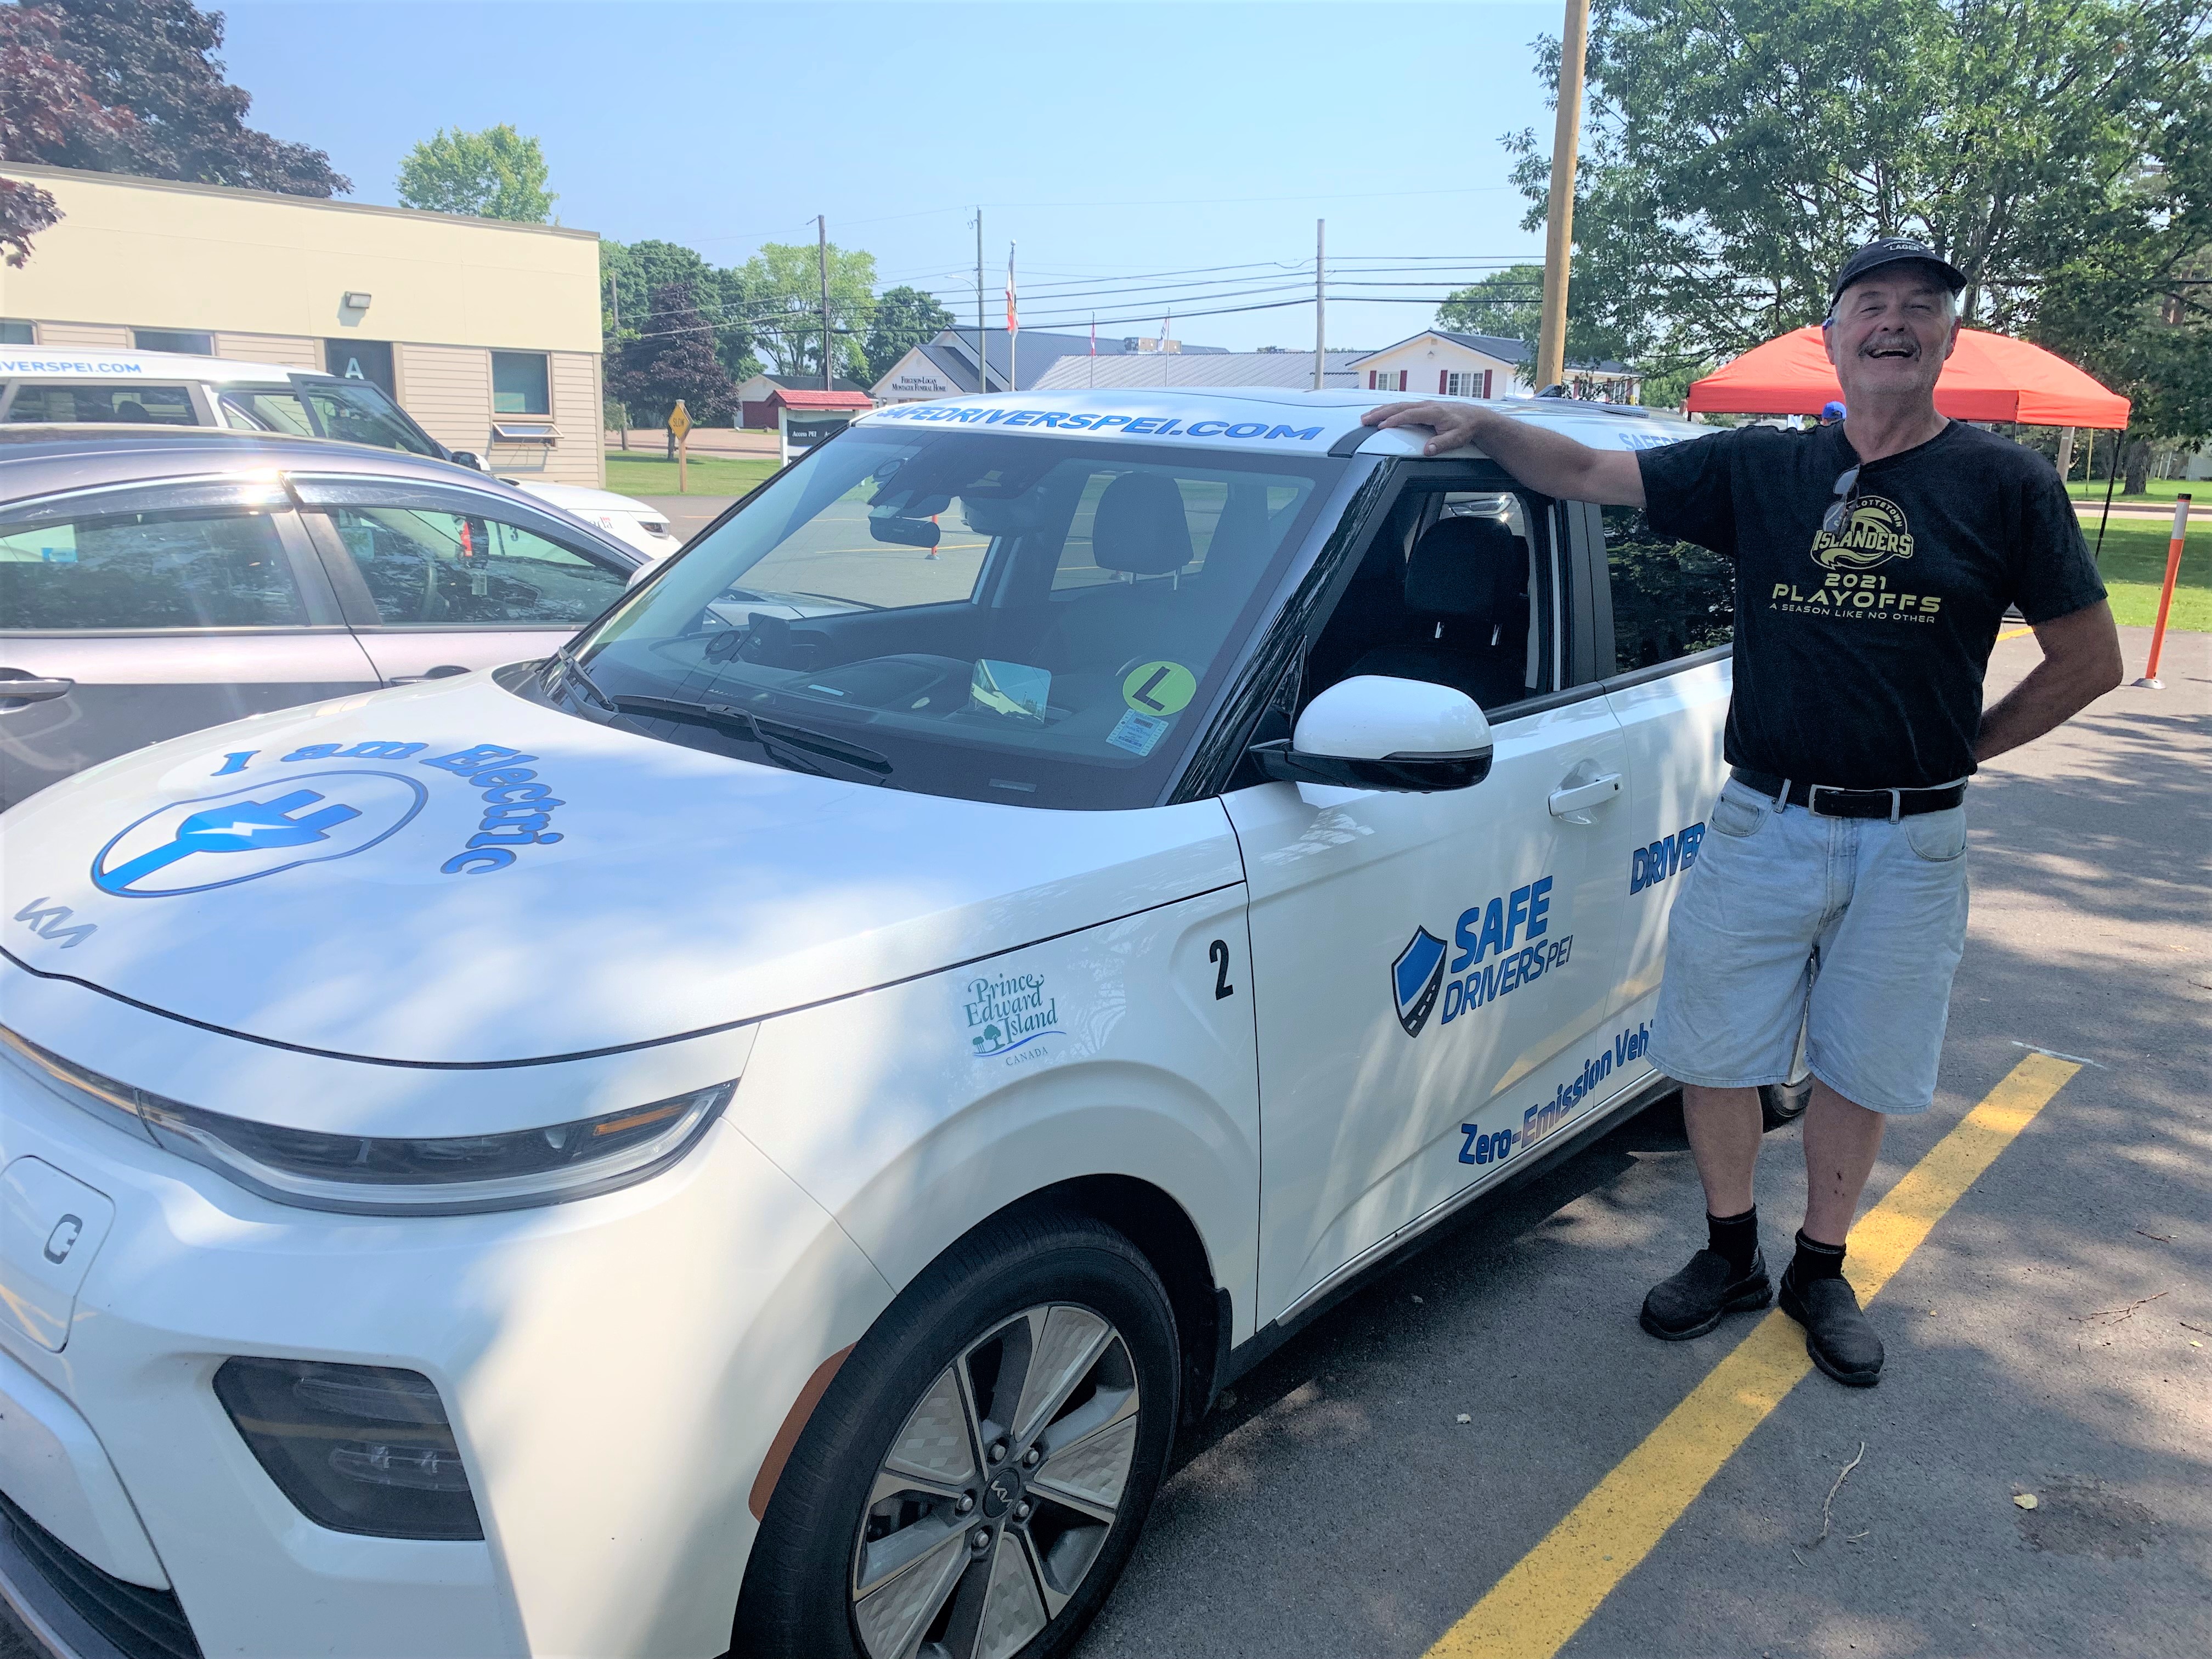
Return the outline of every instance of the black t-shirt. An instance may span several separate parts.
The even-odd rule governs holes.
[[[1840,425],[1802,431],[1747,426],[1639,453],[1650,528],[1708,548],[1735,562],[1735,678],[1724,750],[1731,764],[1807,782],[1867,788],[1937,786],[1972,774],[1986,664],[2008,603],[2038,624],[2092,605],[2106,595],[2070,503],[2049,460],[2007,440],[1954,420],[1928,443],[1863,466],[1850,519],[1837,538],[1820,530],[1838,477],[1858,460]]]

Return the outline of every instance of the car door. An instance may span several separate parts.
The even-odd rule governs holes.
[[[1282,1317],[1324,1292],[1334,1277],[1428,1211],[1492,1178],[1603,1097],[1620,919],[1609,876],[1626,848],[1621,811],[1624,739],[1598,685],[1566,685],[1590,652],[1571,648],[1569,550],[1559,509],[1494,471],[1462,464],[1402,463],[1404,487],[1309,651],[1300,702],[1351,674],[1377,672],[1456,683],[1434,659],[1471,627],[1489,665],[1459,675],[1492,720],[1495,758],[1488,778],[1469,789],[1430,794],[1375,793],[1273,782],[1232,790],[1225,798],[1247,866],[1264,1123],[1260,1317]],[[1489,526],[1467,549],[1526,563],[1522,592],[1492,589],[1490,610],[1461,610],[1417,586],[1456,517],[1478,517]],[[1521,672],[1496,674],[1517,653]]]
[[[372,662],[388,684],[545,657],[619,599],[640,558],[635,552],[504,495],[466,488],[371,476],[294,474],[292,483],[343,605]]]
[[[374,688],[378,677],[338,612],[334,595],[282,488],[266,480],[204,480],[70,493],[0,506],[0,807],[88,766],[144,744],[258,713]]]
[[[1629,830],[1628,859],[1613,873],[1613,895],[1624,905],[1620,1018],[1641,1032],[1648,1023],[1664,966],[1666,926],[1673,903],[1703,844],[1705,817],[1725,778],[1723,744],[1732,681],[1734,566],[1719,554],[1650,532],[1642,508],[1583,507],[1592,541],[1603,540],[1602,589],[1609,611],[1600,632],[1610,635],[1612,664],[1606,698],[1625,733],[1631,792],[1621,815]]]

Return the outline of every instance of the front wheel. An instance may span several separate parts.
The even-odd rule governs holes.
[[[933,1264],[894,1303],[845,1364],[811,1418],[776,1486],[748,1569],[738,1610],[732,1650],[769,1659],[1044,1659],[1066,1651],[1098,1609],[1125,1564],[1165,1467],[1176,1416],[1177,1340],[1169,1298],[1152,1266],[1125,1237],[1086,1218],[1047,1215],[994,1223]]]

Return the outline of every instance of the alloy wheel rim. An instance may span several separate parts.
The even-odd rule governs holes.
[[[1116,1520],[1135,1455],[1141,1402],[1127,1343],[1103,1315],[1070,1303],[1038,1304],[994,1326],[943,1370],[910,1412],[873,1480],[853,1553],[848,1584],[854,1626],[869,1659],[1009,1659],[1057,1616],[1091,1572]]]

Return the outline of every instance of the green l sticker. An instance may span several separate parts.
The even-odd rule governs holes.
[[[1121,682],[1125,702],[1131,709],[1158,718],[1173,714],[1185,708],[1194,696],[1197,684],[1194,675],[1181,664],[1163,660],[1142,664],[1131,672]]]

